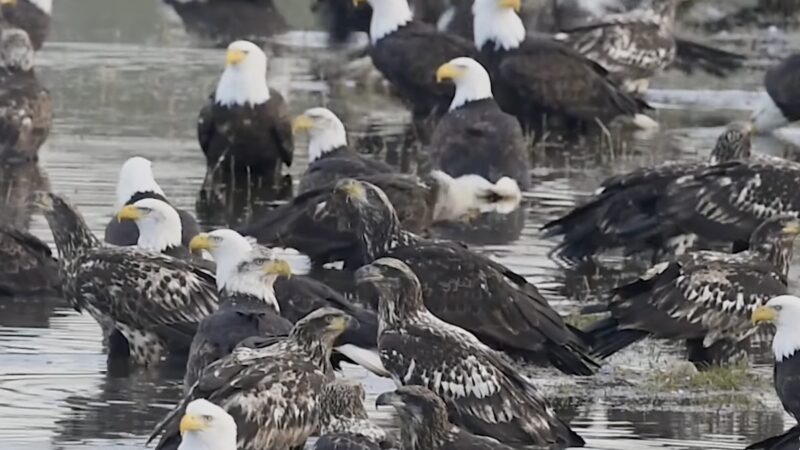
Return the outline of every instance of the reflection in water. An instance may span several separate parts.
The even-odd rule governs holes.
[[[0,223],[24,230],[28,230],[31,218],[35,208],[30,201],[31,196],[35,191],[49,191],[49,182],[47,177],[35,161],[16,165],[0,165]]]

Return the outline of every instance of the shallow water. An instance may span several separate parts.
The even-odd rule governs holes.
[[[204,161],[195,141],[195,117],[221,70],[223,52],[199,48],[160,0],[59,0],[56,4],[53,35],[39,58],[40,73],[56,99],[56,124],[50,139],[42,151],[39,167],[0,174],[12,186],[12,200],[49,184],[53,190],[71,198],[99,234],[111,214],[115,179],[120,163],[133,154],[151,158],[162,186],[177,206],[194,209],[204,174]],[[168,367],[132,373],[107,367],[100,343],[100,331],[91,317],[77,314],[58,299],[0,300],[0,449],[141,448],[150,430],[180,394],[181,371]],[[676,158],[704,158],[726,121],[747,116],[746,110],[756,101],[763,63],[728,80],[669,73],[655,81],[651,97],[664,130],[646,137],[624,133],[612,149],[591,142],[571,149],[556,145],[535,149],[534,185],[526,195],[526,224],[519,239],[511,243],[483,248],[536,283],[559,310],[568,315],[601,295],[624,276],[613,271],[588,274],[560,268],[546,256],[554,244],[538,237],[541,224],[560,215],[608,175],[645,164]],[[536,371],[534,376],[593,449],[713,449],[742,448],[746,442],[777,432],[792,421],[780,411],[769,381],[770,368],[762,364],[753,369],[758,381],[733,394],[675,392],[652,388],[650,372],[675,366],[680,349],[649,341],[617,355],[597,378],[576,381],[548,371]],[[286,0],[281,4],[296,31],[276,37],[270,47],[270,83],[288,96],[293,112],[328,103],[341,114],[356,141],[369,132],[386,152],[396,151],[408,117],[402,107],[381,92],[350,87],[332,88],[317,80],[314,60],[331,56],[320,33],[299,31],[313,26],[305,2]],[[757,139],[757,150],[794,157],[800,132],[791,128],[774,137]],[[364,380],[371,400],[378,393],[392,388],[388,381],[369,376],[357,368],[348,368],[346,375]],[[207,223],[248,219],[253,210],[236,208],[200,217]],[[37,236],[52,241],[44,219],[35,215],[30,226]],[[292,173],[302,173],[305,156],[301,139]],[[389,425],[390,415],[369,407],[376,420]]]

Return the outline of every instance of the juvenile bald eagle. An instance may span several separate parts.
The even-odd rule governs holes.
[[[262,49],[249,41],[235,41],[228,46],[226,61],[227,66],[220,79],[215,92],[200,113],[198,120],[198,135],[200,146],[206,158],[208,176],[233,177],[240,181],[258,179],[271,186],[280,174],[282,165],[290,166],[293,158],[294,146],[288,107],[280,93],[268,87],[266,79],[267,69],[267,58]]]
[[[263,348],[238,347],[234,352],[208,367],[181,402],[157,425],[147,443],[163,432],[156,450],[173,449],[180,443],[179,421],[189,402],[202,398],[219,405],[234,418],[238,429],[237,446],[238,450],[288,450],[304,446],[306,439],[318,430],[320,423],[320,396],[331,372],[329,360],[334,340],[350,325],[350,317],[338,310],[324,308],[316,311],[295,324],[288,338]]]
[[[312,449],[317,450],[377,450],[394,448],[392,440],[386,431],[370,422],[363,404],[365,397],[364,387],[359,382],[339,379],[327,384],[323,390],[321,401],[321,425],[320,436]]]
[[[125,161],[120,170],[116,187],[115,214],[119,213],[124,206],[132,204],[140,200],[149,198],[156,199],[169,203],[164,192],[155,179],[152,170],[152,163],[147,159],[140,157],[132,157]],[[129,246],[136,245],[139,240],[139,231],[134,221],[120,221],[118,217],[114,217],[108,223],[105,230],[104,241],[109,244],[121,246]],[[194,217],[186,210],[175,208],[180,218],[181,236],[181,242],[185,247],[195,235],[199,233],[200,229]]]
[[[521,199],[521,193],[515,181],[509,178],[502,178],[494,184],[478,176],[470,175],[454,178],[441,171],[432,171],[426,176],[419,177],[411,175],[391,173],[362,177],[360,179],[380,187],[391,200],[401,221],[406,229],[425,234],[434,223],[464,220],[479,214],[493,212],[510,213],[517,208]],[[240,228],[240,233],[256,237],[262,243],[277,246],[295,248],[308,255],[316,265],[321,265],[330,262],[356,260],[357,268],[361,259],[358,249],[357,237],[352,230],[337,230],[334,220],[326,220],[323,227],[316,216],[318,209],[330,199],[334,184],[330,184],[315,190],[301,194],[288,203],[269,212],[253,223]]]
[[[518,121],[512,116],[502,111],[493,98],[491,81],[485,68],[472,58],[460,57],[442,65],[436,72],[437,81],[452,80],[455,85],[455,93],[448,111],[438,123],[432,136],[430,147],[434,167],[456,177],[473,173],[493,182],[503,177],[511,177],[524,190],[530,188],[529,162],[527,144]]]
[[[34,50],[40,50],[49,33],[52,9],[52,0],[0,0],[0,10],[3,19],[11,25],[25,31],[28,35],[30,39]]]
[[[608,71],[612,78],[628,92],[644,92],[647,88],[651,77],[671,65],[678,58],[678,67],[690,71],[696,66],[721,77],[740,66],[745,57],[675,37],[675,16],[678,5],[683,0],[652,0],[630,11],[600,16],[576,27],[566,28],[555,38],[566,42],[577,51],[599,64]]]
[[[23,161],[37,161],[39,147],[46,141],[52,126],[53,105],[49,92],[40,82],[34,70],[34,51],[27,33],[19,28],[9,27],[0,27],[0,84],[3,88],[0,94],[0,161],[15,163]]]
[[[616,289],[609,305],[611,317],[595,323],[586,330],[593,343],[593,349],[600,357],[606,357],[647,336],[686,341],[689,360],[701,368],[726,363],[747,351],[750,337],[755,331],[749,322],[751,312],[774,296],[786,293],[789,264],[791,260],[794,239],[800,234],[800,221],[792,217],[781,216],[766,221],[756,229],[750,241],[750,250],[734,254],[704,251],[689,253],[674,260],[656,265],[634,282]]]
[[[220,407],[204,399],[197,399],[187,405],[185,413],[181,419],[179,427],[182,435],[182,441],[177,450],[237,450],[237,428],[233,417]]]
[[[654,126],[653,120],[639,114],[648,106],[623,92],[609,79],[608,72],[597,64],[565,45],[545,37],[526,36],[525,26],[516,12],[520,7],[520,0],[476,0],[473,7],[475,44],[480,51],[480,60],[491,75],[495,97],[503,110],[516,116],[526,130],[540,130],[546,120],[548,126],[557,126],[560,119],[569,131],[572,125],[583,127],[596,125],[597,121],[607,124],[620,115],[630,117],[643,126]]]
[[[427,309],[423,301],[423,289],[418,278],[406,264],[395,258],[382,258],[359,269],[356,275],[358,283],[366,286],[378,297],[380,326],[378,342],[382,361],[397,385],[422,385],[442,397],[454,422],[473,433],[492,437],[510,445],[519,446],[535,445],[561,448],[573,446],[583,446],[584,441],[561,420],[546,400],[528,380],[524,378],[498,353],[491,349],[466,330],[441,320]]]
[[[268,37],[286,31],[287,25],[286,20],[275,5],[273,0],[164,0],[167,4],[171,6],[180,17],[186,29],[189,33],[210,41],[214,46],[223,47],[233,41],[245,39],[255,42],[264,43]]]
[[[762,93],[762,98],[760,104],[753,113],[751,119],[758,133],[765,133],[793,122],[800,120],[800,82],[795,75],[800,69],[800,53],[791,55],[767,71],[764,80],[766,92]]]
[[[774,387],[785,411],[797,420],[800,420],[800,356],[798,352],[800,348],[800,298],[790,295],[782,295],[770,299],[766,304],[755,309],[752,314],[752,320],[754,325],[762,323],[774,323],[776,330],[772,345],[774,356]],[[745,450],[756,449],[783,450],[797,447],[800,440],[800,423],[781,434],[750,445]]]
[[[11,296],[34,293],[59,290],[61,282],[58,271],[58,265],[46,243],[26,231],[10,226],[0,224],[0,296]]]
[[[344,354],[345,360],[359,364],[381,376],[387,375],[377,355],[377,319],[374,313],[360,308],[326,285],[302,274],[308,270],[306,257],[290,253],[285,249],[270,249],[253,244],[247,239],[232,230],[221,229],[205,234],[200,234],[192,242],[193,249],[210,251],[217,264],[216,271],[217,285],[222,302],[228,304],[227,309],[245,313],[255,312],[272,316],[278,314],[291,323],[295,323],[310,313],[320,308],[331,307],[347,312],[359,326],[345,331],[336,341],[336,353],[333,362],[337,368]],[[216,337],[233,346],[237,343],[229,339],[227,331],[216,327],[215,331],[223,336]],[[289,262],[277,262],[276,258],[286,258]],[[271,319],[269,324],[274,324],[275,320]]]
[[[335,218],[338,228],[354,230],[359,240],[360,266],[386,256],[396,258],[410,266],[421,282],[426,308],[441,319],[470,331],[491,346],[538,363],[548,362],[568,374],[590,375],[596,364],[586,355],[583,341],[552,308],[538,290],[523,277],[504,266],[457,244],[444,241],[430,241],[403,230],[391,204],[384,193],[374,185],[354,180],[342,180],[336,187],[332,195],[318,214],[322,218]]]
[[[325,108],[318,107],[309,109],[295,119],[293,125],[293,132],[307,132],[309,136],[308,150],[309,164],[299,184],[298,194],[321,188],[342,178],[368,176],[378,174],[396,172],[393,168],[385,162],[365,156],[348,147],[348,143],[345,128],[339,118],[332,112]]]
[[[453,95],[453,86],[437,84],[435,78],[435,72],[439,66],[457,57],[470,56],[475,53],[469,42],[458,37],[439,32],[433,25],[414,20],[412,12],[407,0],[355,0],[355,4],[368,2],[373,10],[369,33],[371,45],[369,53],[375,66],[386,78],[404,101],[409,103],[415,123],[420,123],[438,117],[446,112]]]
[[[376,401],[376,405],[388,405],[394,407],[400,418],[403,449],[418,450],[511,450],[513,448],[488,437],[475,435],[461,429],[449,422],[447,406],[436,394],[421,386],[403,386],[394,391],[381,394]]]
[[[149,366],[157,363],[168,349],[187,349],[199,321],[217,309],[217,299],[213,274],[186,261],[130,247],[104,247],[92,233],[78,212],[62,198],[53,193],[38,197],[53,235],[59,255],[65,297],[76,310],[88,312],[106,331],[117,330],[127,339],[132,363]]]
[[[796,194],[796,187],[800,179],[800,164],[774,157],[751,157],[749,161],[732,161],[704,168],[682,177],[667,185],[655,203],[655,207],[631,218],[625,236],[632,245],[654,239],[667,239],[677,235],[691,233],[711,244],[732,246],[735,251],[745,247],[752,233],[765,219],[782,215],[800,216],[800,198]]]
[[[680,232],[669,228],[666,241],[657,235],[642,241],[631,240],[629,235],[638,219],[656,214],[660,200],[669,185],[685,176],[691,176],[711,165],[750,158],[752,126],[748,123],[734,121],[720,136],[711,152],[708,163],[700,162],[671,161],[650,167],[642,167],[626,174],[613,176],[605,180],[591,198],[562,217],[546,224],[543,228],[548,236],[563,235],[563,239],[554,252],[567,261],[576,261],[591,257],[605,250],[623,247],[630,253],[640,250],[653,249],[659,252],[669,249],[670,243]]]

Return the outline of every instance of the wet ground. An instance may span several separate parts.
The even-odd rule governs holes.
[[[40,72],[56,101],[56,123],[38,166],[2,172],[2,186],[13,185],[7,200],[23,198],[32,190],[47,187],[72,198],[96,233],[101,231],[111,212],[114,183],[121,162],[137,154],[153,160],[157,177],[172,200],[180,207],[194,209],[204,174],[204,161],[195,141],[195,116],[222,70],[223,52],[200,48],[160,0],[58,0],[53,35],[39,58]],[[57,299],[0,300],[0,449],[142,448],[147,433],[179,396],[181,373],[167,366],[147,373],[109,370],[102,352],[99,328],[89,316],[77,314]],[[725,81],[702,75],[667,74],[655,81],[651,96],[663,131],[646,136],[622,132],[611,147],[593,140],[567,148],[559,144],[535,148],[534,186],[526,195],[525,226],[517,241],[482,248],[537,284],[559,310],[568,315],[596,299],[627,275],[614,270],[588,271],[564,270],[546,256],[555,243],[539,238],[538,227],[565,211],[608,175],[653,162],[679,158],[704,158],[726,121],[744,117],[756,99],[763,67],[771,58],[763,58],[752,67]],[[534,376],[593,449],[711,449],[742,448],[746,442],[779,432],[792,421],[782,413],[771,389],[769,358],[760,358],[734,392],[717,392],[716,388],[688,390],[661,382],[653,373],[674,370],[681,349],[647,341],[613,358],[599,376],[584,380],[569,379],[547,371],[534,371]],[[317,80],[318,60],[332,58],[322,35],[316,32],[295,31],[276,37],[270,48],[270,83],[287,95],[294,113],[325,103],[340,113],[355,140],[371,134],[371,149],[391,154],[399,148],[407,117],[404,108],[378,90],[365,90],[347,85],[334,88]],[[763,53],[768,46],[780,55],[799,41],[798,35],[756,34],[743,39],[733,34],[720,38]],[[791,129],[755,142],[756,150],[794,157],[800,132]],[[254,211],[237,206],[225,209],[199,208],[205,224],[247,219]],[[313,20],[304,1],[286,0],[281,6],[296,31],[309,29]],[[346,374],[363,380],[371,398],[392,385],[351,367]],[[52,241],[43,218],[34,215],[30,228],[40,237]],[[301,173],[305,165],[304,142],[299,142],[294,174]],[[389,414],[369,408],[376,420],[390,425]],[[17,222],[26,222],[27,216],[20,212]]]

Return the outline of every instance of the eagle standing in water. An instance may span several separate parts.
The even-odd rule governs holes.
[[[244,182],[257,179],[269,187],[278,179],[282,165],[292,166],[294,147],[290,118],[287,105],[280,93],[267,86],[267,57],[261,48],[249,41],[235,41],[228,46],[226,61],[227,66],[220,79],[215,92],[200,113],[198,120],[198,135],[200,146],[206,158],[208,177],[217,176]]]
[[[150,366],[156,364],[169,350],[178,349],[185,351],[188,347],[198,323],[216,310],[218,301],[213,273],[184,260],[132,247],[105,247],[93,233],[75,208],[62,198],[54,194],[42,194],[37,198],[52,232],[59,255],[60,268],[64,283],[64,293],[71,306],[80,311],[87,311],[101,326],[106,333],[116,329],[127,339],[131,361],[139,365]]]
[[[798,352],[800,348],[800,298],[790,295],[782,295],[771,299],[764,305],[754,310],[751,317],[753,324],[772,323],[776,329],[772,345],[774,357],[774,387],[785,411],[797,420],[800,420],[800,356]],[[750,445],[745,449],[785,450],[797,448],[800,441],[800,423],[781,434]]]
[[[316,214],[323,221],[333,218],[339,230],[350,230],[355,233],[359,244],[351,259],[354,263],[352,269],[386,256],[398,259],[410,266],[421,282],[425,307],[439,318],[467,330],[492,347],[535,363],[552,365],[567,374],[590,376],[598,366],[586,352],[585,343],[579,333],[569,326],[532,284],[523,277],[497,262],[471,251],[456,243],[427,240],[403,230],[392,206],[385,194],[374,185],[350,179],[340,181],[327,202]]]
[[[570,429],[568,425],[558,417],[552,407],[531,382],[526,379],[501,355],[488,347],[466,330],[442,321],[425,308],[420,281],[406,264],[394,258],[382,258],[359,269],[356,275],[358,283],[366,287],[378,297],[380,325],[378,343],[382,360],[397,385],[421,385],[439,395],[447,405],[450,417],[458,425],[473,433],[494,438],[508,445],[521,446],[540,446],[560,448],[585,445],[583,439]]]
[[[206,368],[181,402],[157,425],[148,442],[164,432],[155,450],[175,449],[181,442],[179,423],[188,403],[201,397],[220,406],[234,418],[238,429],[237,446],[239,450],[290,450],[303,447],[308,437],[317,432],[320,425],[320,399],[325,385],[329,382],[332,371],[329,360],[334,341],[351,324],[350,316],[331,308],[323,308],[312,313],[295,324],[287,339],[262,348],[239,347],[234,352]]]
[[[686,340],[688,359],[700,368],[728,363],[746,354],[754,331],[749,322],[751,312],[772,297],[786,293],[788,272],[791,259],[794,239],[800,234],[800,221],[794,217],[780,216],[766,221],[752,234],[749,250],[734,254],[706,251],[693,252],[654,266],[636,281],[616,289],[608,307],[611,317],[593,323],[586,331],[597,355],[606,357],[648,336],[664,339]]]

